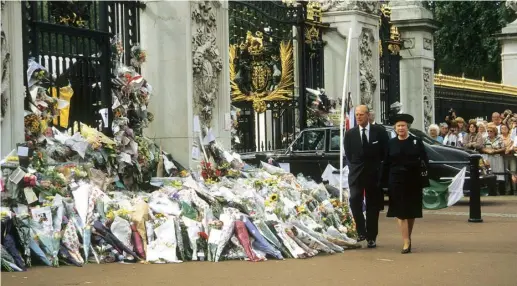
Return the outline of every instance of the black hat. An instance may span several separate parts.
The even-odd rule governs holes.
[[[414,120],[414,117],[412,116],[413,115],[400,113],[401,114],[397,114],[393,115],[391,119],[390,118],[390,123],[394,125],[395,124],[398,122],[403,121],[409,124],[412,124]]]

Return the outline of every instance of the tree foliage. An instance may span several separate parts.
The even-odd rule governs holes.
[[[436,71],[441,70],[444,74],[460,76],[464,73],[465,77],[480,79],[484,76],[487,81],[501,82],[501,46],[496,36],[506,24],[515,18],[514,13],[506,7],[504,1],[432,1],[427,3],[438,23],[438,29],[434,34],[435,66]]]

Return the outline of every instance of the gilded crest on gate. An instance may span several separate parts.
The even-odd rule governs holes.
[[[294,68],[292,42],[282,41],[279,46],[279,51],[274,51],[270,42],[264,40],[264,36],[262,32],[253,33],[248,30],[246,38],[240,45],[230,45],[230,80],[232,101],[236,102],[241,101],[253,101],[253,106],[256,112],[261,113],[266,110],[266,101],[279,101],[292,99],[293,95],[294,81]]]

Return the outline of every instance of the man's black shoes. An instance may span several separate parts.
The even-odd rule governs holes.
[[[367,247],[370,248],[376,248],[376,241],[374,240],[368,240]]]

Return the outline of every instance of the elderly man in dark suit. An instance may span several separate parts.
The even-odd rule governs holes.
[[[349,176],[348,178],[350,190],[350,205],[356,224],[357,230],[359,237],[358,241],[367,240],[369,248],[375,248],[378,231],[378,221],[379,213],[383,208],[383,194],[382,190],[378,185],[380,173],[381,163],[385,155],[389,138],[385,129],[382,125],[372,124],[369,123],[369,110],[367,106],[362,105],[355,108],[355,114],[357,126],[347,131],[345,135],[345,155],[349,162]],[[366,199],[366,222],[362,209],[362,204],[364,196]]]

